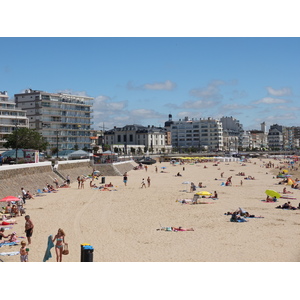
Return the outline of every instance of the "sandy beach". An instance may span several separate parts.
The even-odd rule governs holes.
[[[148,170],[133,170],[128,173],[128,183],[125,187],[122,176],[106,177],[106,183],[113,183],[115,191],[103,191],[91,188],[87,179],[84,189],[78,189],[74,177],[70,188],[62,188],[56,193],[47,193],[26,202],[26,210],[35,226],[29,253],[29,262],[42,262],[47,246],[48,236],[56,234],[59,227],[67,233],[65,239],[69,246],[70,254],[63,256],[63,262],[80,262],[80,244],[89,243],[94,249],[93,258],[94,262],[296,262],[300,261],[300,223],[299,218],[300,210],[284,210],[274,208],[290,200],[280,198],[277,203],[267,203],[260,201],[266,198],[265,190],[270,188],[281,193],[284,186],[278,184],[279,180],[274,175],[280,170],[267,168],[263,164],[272,161],[276,166],[283,166],[278,160],[262,159],[252,159],[248,162],[223,162],[215,166],[211,162],[194,164],[172,165],[166,162],[148,166]],[[196,183],[202,182],[205,188],[197,188],[197,192],[201,191],[218,192],[218,200],[206,199],[201,200],[212,203],[195,205],[183,204],[175,200],[193,199],[194,192],[190,192],[190,184],[182,184],[187,181]],[[263,218],[251,218],[245,223],[232,223],[229,216],[223,214],[240,208]],[[24,236],[24,215],[17,217],[18,224],[4,234],[16,231],[18,236]],[[195,231],[179,232],[169,232],[157,230],[161,227],[176,227],[193,228]],[[291,200],[292,206],[298,206],[300,199],[300,191],[286,187],[297,200]],[[1,247],[0,252],[18,251],[20,246]],[[1,256],[4,261],[17,262],[21,259],[17,256]],[[148,175],[151,179],[151,186],[141,189],[142,178],[146,181]],[[221,185],[232,175],[232,186]],[[56,261],[54,248],[52,248],[50,262]],[[256,180],[244,180],[248,175],[253,176]],[[236,176],[240,172],[244,172],[246,176]],[[183,177],[175,176],[179,171]],[[157,165],[158,172],[154,172]],[[95,184],[100,185],[97,179]]]

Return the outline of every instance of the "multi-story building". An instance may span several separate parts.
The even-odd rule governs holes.
[[[3,145],[6,141],[6,136],[10,134],[16,129],[21,127],[25,127],[27,128],[29,127],[28,123],[28,119],[26,116],[26,112],[22,110],[18,110],[16,107],[16,103],[9,101],[9,99],[8,95],[6,91],[2,92],[0,90],[0,149],[4,151]]]
[[[165,126],[164,126],[166,130],[166,139],[165,144],[170,147],[172,146],[171,131],[171,126],[174,122],[172,120],[172,116],[173,115],[169,114],[169,120],[165,122]]]
[[[90,141],[91,130],[92,108],[93,98],[89,97],[60,93],[52,93],[36,90],[28,89],[23,93],[15,94],[15,101],[18,108],[26,111],[29,122],[29,128],[38,130],[47,140],[49,144],[48,153],[52,149],[64,150],[75,149],[91,149],[91,139]]]
[[[251,149],[260,149],[260,150],[268,148],[268,135],[266,129],[266,125],[264,121],[262,124],[261,122],[261,130],[250,130],[251,140]]]
[[[213,151],[223,149],[223,138],[222,121],[210,118],[206,119],[190,119],[186,116],[184,119],[177,121],[173,121],[170,129],[171,133],[172,147],[179,150],[182,148],[194,148],[198,150],[205,149]]]
[[[283,150],[284,146],[284,126],[279,125],[277,124],[273,124],[275,125],[271,125],[268,134],[268,147],[271,149],[276,150],[274,149]]]
[[[117,148],[121,151],[126,154],[130,154],[132,147],[136,153],[140,151],[145,152],[145,149],[150,152],[155,153],[169,152],[169,148],[165,144],[166,134],[166,130],[165,128],[150,126],[147,127],[139,125],[134,124],[132,125],[127,125],[123,127],[115,127],[112,129],[104,132],[104,138],[105,144],[109,145],[113,148]]]
[[[232,117],[223,117],[219,119],[222,123],[223,131],[223,138],[224,150],[233,151],[238,151],[238,149],[243,147],[243,133],[244,135],[243,125],[236,119]]]

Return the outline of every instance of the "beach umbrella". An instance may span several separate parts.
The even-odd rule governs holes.
[[[266,190],[265,192],[268,196],[273,197],[280,198],[281,196],[279,193],[273,190]]]
[[[0,199],[0,202],[7,202],[16,201],[20,201],[20,199],[16,197],[12,196],[7,196],[7,197]]]
[[[166,167],[161,167],[161,169],[166,169]]]
[[[196,195],[207,196],[213,195],[209,192],[207,191],[199,191],[201,192],[197,192]]]

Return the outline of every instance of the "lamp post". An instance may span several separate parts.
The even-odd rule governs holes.
[[[18,148],[18,119],[16,115],[16,122],[15,126],[16,134],[16,141],[15,146],[16,150],[15,157],[16,158],[15,162],[17,165],[18,161],[18,156],[17,152]]]
[[[56,141],[57,151],[56,155],[57,153],[56,158],[57,156],[57,160],[59,156],[58,155],[59,148],[58,147],[58,131],[56,131]]]

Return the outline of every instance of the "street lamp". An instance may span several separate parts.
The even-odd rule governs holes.
[[[57,156],[57,160],[59,156],[58,155],[59,148],[58,147],[58,131],[56,131],[56,141],[57,151],[56,155],[57,153],[56,158]]]

